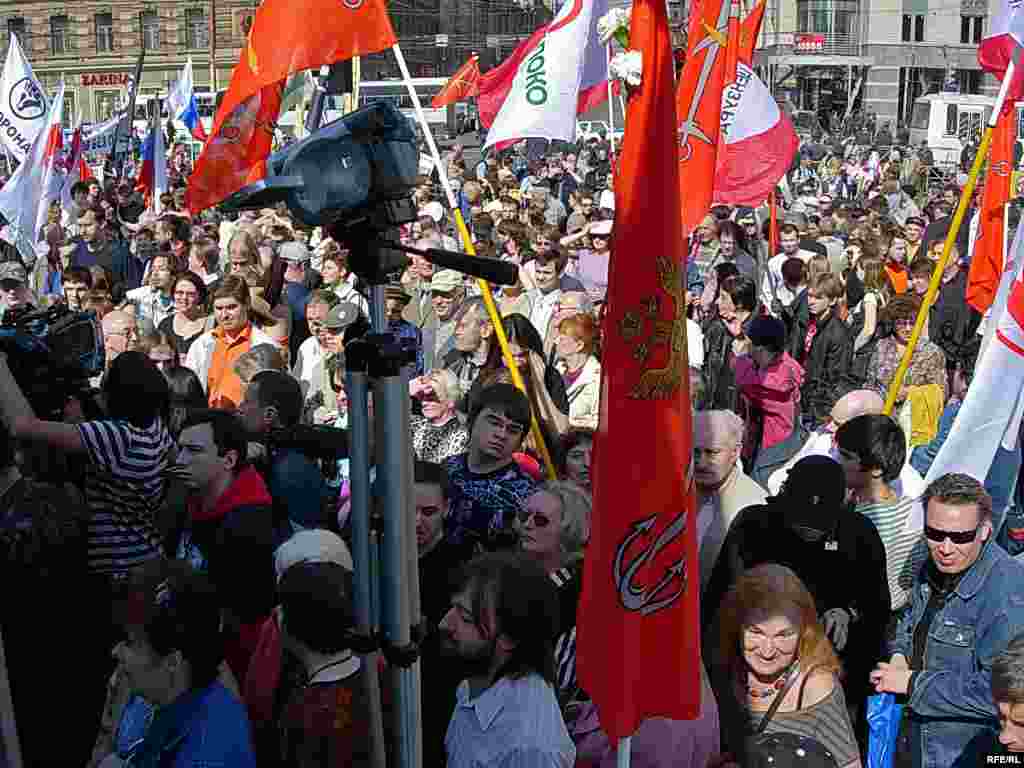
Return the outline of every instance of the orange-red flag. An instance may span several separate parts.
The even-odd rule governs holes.
[[[454,73],[442,89],[433,99],[430,105],[434,108],[440,108],[450,104],[477,96],[479,92],[480,74],[478,56],[474,55]]]
[[[293,73],[384,50],[397,41],[383,0],[265,0],[256,12],[246,45],[233,72],[231,82],[215,118],[211,132],[189,180],[187,199],[190,211],[194,213],[216,204],[246,184],[264,177],[284,82]]]
[[[1001,277],[1004,260],[1005,205],[1011,198],[1011,182],[1013,166],[1013,150],[1016,128],[1016,112],[1011,101],[1007,101],[993,131],[989,164],[979,215],[978,234],[970,266],[966,291],[966,302],[983,315],[994,300]]]
[[[664,0],[634,0],[629,45],[643,54],[642,84],[630,96],[615,191],[616,210],[604,332],[601,415],[594,462],[594,519],[585,562],[578,628],[578,669],[581,686],[597,704],[602,728],[615,740],[633,733],[643,719],[656,716],[685,720],[699,716],[701,701],[700,633],[698,607],[699,580],[692,467],[692,417],[689,396],[686,334],[685,249],[681,238],[679,164],[663,162],[677,149],[674,61]]]
[[[739,50],[739,59],[748,66],[752,66],[753,54],[762,24],[767,0],[760,0],[743,20],[740,27]]]
[[[683,234],[687,237],[707,213],[712,203],[720,120],[721,99],[724,84],[726,39],[731,4],[730,0],[705,0],[691,22],[687,57],[676,89],[676,109],[678,125],[679,182],[686,187],[681,190],[681,203]]]

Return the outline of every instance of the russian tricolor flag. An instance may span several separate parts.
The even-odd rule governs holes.
[[[171,90],[168,96],[168,104],[171,117],[182,121],[196,140],[206,142],[207,135],[199,116],[194,94],[192,59],[189,57],[180,77]]]
[[[158,120],[154,120],[142,149],[142,164],[135,188],[143,190],[148,206],[157,214],[161,213],[160,195],[169,189],[167,173],[166,155],[162,129]]]

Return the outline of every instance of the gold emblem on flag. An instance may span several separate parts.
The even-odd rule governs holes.
[[[626,342],[634,347],[633,358],[646,365],[657,348],[666,347],[669,358],[663,367],[642,366],[640,380],[629,393],[630,398],[648,400],[669,398],[678,392],[687,366],[686,353],[686,296],[683,265],[659,256],[656,264],[661,291],[642,300],[636,308],[626,312],[619,324],[619,331]],[[663,304],[667,301],[671,303],[671,319],[662,319]]]
[[[246,52],[247,62],[253,74],[258,74],[259,70],[259,65],[252,39],[254,28],[254,23],[250,28],[247,40]]]

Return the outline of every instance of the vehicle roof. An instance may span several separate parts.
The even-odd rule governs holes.
[[[972,94],[940,93],[936,93],[919,97],[915,102],[935,102],[956,103],[968,105],[989,106],[993,106],[995,101],[994,97]]]

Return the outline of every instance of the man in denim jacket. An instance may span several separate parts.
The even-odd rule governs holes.
[[[951,473],[937,479],[926,489],[923,499],[926,511],[925,530],[930,558],[917,576],[909,602],[890,643],[891,662],[879,664],[870,677],[877,691],[906,694],[906,704],[895,756],[896,767],[945,768],[963,764],[971,741],[985,739],[998,731],[998,712],[991,698],[990,684],[992,663],[1024,627],[1024,564],[1015,561],[993,542],[991,498],[979,481],[966,475]]]

